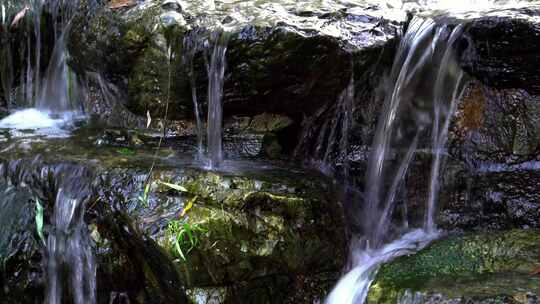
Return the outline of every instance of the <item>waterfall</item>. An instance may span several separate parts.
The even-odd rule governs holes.
[[[12,104],[12,87],[14,79],[14,67],[11,42],[12,37],[11,37],[9,29],[11,26],[10,16],[15,14],[15,10],[19,7],[8,2],[0,4],[0,45],[2,46],[0,49],[0,84],[5,97],[6,106],[9,108]]]
[[[74,171],[70,179],[66,178],[63,182],[67,184],[60,187],[57,194],[52,221],[53,228],[48,237],[46,248],[47,273],[46,304],[58,304],[67,302],[61,298],[67,294],[71,296],[72,302],[76,304],[89,304],[96,303],[96,265],[92,251],[88,230],[84,220],[85,207],[89,196],[87,186],[84,185],[83,172]],[[69,281],[69,289],[64,291],[65,281]]]
[[[391,71],[389,84],[386,88],[386,96],[371,150],[366,177],[366,189],[363,213],[361,214],[364,236],[352,244],[351,269],[338,283],[325,302],[331,304],[364,303],[368,295],[369,287],[379,265],[401,255],[413,252],[423,247],[438,236],[435,222],[436,204],[439,185],[439,172],[445,153],[444,149],[451,117],[465,85],[464,74],[456,62],[454,50],[462,29],[461,25],[440,24],[432,19],[413,18],[401,42]],[[417,152],[420,148],[432,152],[431,172],[423,229],[415,229],[407,232],[407,222],[395,226],[392,215],[398,203],[407,204],[396,199],[403,189],[403,182],[409,167]]]
[[[223,160],[222,142],[223,106],[223,93],[224,77],[226,65],[226,54],[229,35],[226,31],[215,33],[215,42],[211,56],[211,60],[208,70],[208,76],[209,80],[208,87],[208,107],[207,130],[207,145],[208,167],[212,169],[218,168]]]
[[[32,0],[27,3],[25,8],[32,16],[32,22],[27,23],[34,28],[27,32],[25,61],[20,85],[23,99],[16,102],[16,106],[23,107],[32,106],[36,109],[29,109],[20,111],[0,122],[0,127],[7,128],[24,128],[37,129],[53,125],[64,124],[82,111],[82,103],[77,100],[77,85],[76,77],[67,64],[68,55],[66,41],[71,22],[79,5],[79,1],[53,0],[48,1],[38,0]],[[54,44],[45,74],[42,75],[42,57],[44,45],[42,31],[45,17],[43,15],[46,10],[51,15]],[[9,51],[11,46],[8,40],[1,62],[9,62],[13,59]],[[12,77],[2,77],[2,84],[4,91],[9,90],[13,81]],[[29,116],[41,118],[33,125],[29,125]],[[10,64],[6,65],[6,69],[2,69],[2,73],[8,73]],[[2,14],[3,20],[7,18]]]

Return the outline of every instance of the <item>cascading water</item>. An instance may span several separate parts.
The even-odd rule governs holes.
[[[76,97],[76,82],[74,74],[67,65],[68,55],[66,45],[66,39],[72,19],[78,6],[78,1],[51,0],[47,1],[35,0],[27,3],[24,9],[29,11],[33,19],[28,24],[33,26],[33,30],[27,33],[33,33],[34,37],[27,36],[25,71],[21,76],[22,100],[17,101],[16,105],[20,107],[32,106],[36,108],[17,111],[0,122],[0,128],[25,129],[32,129],[49,128],[66,124],[82,110],[81,104]],[[42,36],[43,22],[43,14],[45,10],[52,15],[54,43],[51,57],[48,62],[48,66],[45,74],[41,76],[42,56],[44,44]],[[12,77],[2,77],[3,83],[4,91],[8,90],[9,85],[13,82]],[[4,54],[2,62],[10,63],[13,59],[10,53]],[[33,59],[31,50],[35,50]],[[8,42],[6,50],[10,48]]]
[[[365,303],[369,287],[380,264],[423,247],[439,235],[434,222],[438,185],[438,174],[445,153],[444,149],[451,117],[465,84],[463,73],[456,61],[454,55],[457,39],[463,30],[461,25],[440,24],[432,19],[413,18],[402,40],[392,68],[390,82],[381,115],[379,119],[368,165],[366,180],[367,187],[365,195],[364,208],[361,218],[365,236],[352,245],[351,263],[353,267],[338,283],[327,299],[327,304]],[[407,232],[407,222],[395,225],[392,219],[404,179],[410,164],[419,149],[432,151],[432,165],[424,229],[417,229]],[[431,140],[422,140],[430,136]]]
[[[72,172],[74,179],[65,179],[57,193],[52,222],[53,228],[48,237],[46,248],[47,273],[46,304],[56,304],[65,303],[61,296],[69,294],[74,304],[87,304],[96,303],[96,266],[93,255],[88,231],[84,218],[86,203],[89,197],[88,183],[81,182],[84,172],[80,170]],[[64,290],[66,280],[70,290]]]
[[[351,74],[350,80],[334,102],[330,102],[321,108],[315,113],[304,121],[300,139],[294,151],[294,155],[299,158],[309,154],[308,164],[315,167],[324,174],[341,179],[347,179],[349,172],[349,133],[352,123],[352,116],[355,93],[355,89],[354,74]]]
[[[208,166],[211,169],[218,168],[223,160],[222,142],[223,106],[223,92],[224,78],[226,66],[226,55],[229,36],[227,32],[222,31],[216,33],[215,43],[212,51],[210,64],[208,70],[208,76],[209,80],[208,87],[208,107],[207,130],[207,144]]]

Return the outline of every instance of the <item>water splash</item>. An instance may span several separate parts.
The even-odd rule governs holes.
[[[28,109],[24,110],[18,111],[0,121],[0,128],[20,130],[28,130],[47,129],[51,131],[51,133],[59,133],[63,128],[65,126],[75,118],[69,113],[65,113],[61,116],[54,116],[47,112],[40,111],[36,109]]]
[[[5,121],[0,122],[3,126],[10,126],[24,115],[28,115],[26,123],[22,124],[32,129],[40,128],[45,122],[47,128],[52,122],[56,123],[67,120],[71,117],[76,117],[78,113],[82,113],[82,104],[79,100],[76,76],[67,65],[69,55],[67,51],[66,40],[70,27],[71,22],[79,5],[79,1],[52,0],[46,1],[38,0],[20,2],[28,9],[28,17],[24,17],[32,21],[27,23],[30,28],[25,43],[26,60],[20,82],[22,100],[12,101],[8,100],[8,104],[14,104],[14,108],[19,107],[35,107],[42,114],[40,119],[34,125],[30,125],[36,115],[35,111],[23,110],[15,113]],[[45,26],[45,12],[51,16],[54,45],[51,57],[48,62],[48,66],[45,74],[41,76],[43,47],[42,30]],[[9,90],[14,78],[2,76],[4,91]],[[1,62],[6,62],[8,68],[13,59],[11,55],[3,53]],[[12,45],[8,42],[3,50],[9,50]],[[3,21],[8,20],[4,11],[1,17]],[[9,69],[1,69],[8,74]],[[48,121],[44,116],[49,116]]]
[[[223,108],[223,89],[226,64],[226,56],[229,34],[224,31],[215,33],[215,42],[212,53],[210,64],[208,70],[208,76],[209,80],[208,89],[208,107],[207,130],[207,144],[208,166],[211,169],[218,168],[223,159],[222,140]]]
[[[348,274],[343,277],[327,299],[328,304],[364,303],[372,280],[379,265],[399,255],[422,248],[426,243],[437,237],[438,233],[435,223],[436,202],[439,185],[439,171],[445,154],[444,150],[451,118],[465,84],[464,75],[455,58],[456,42],[462,32],[462,25],[439,24],[432,19],[413,18],[401,42],[391,71],[389,85],[386,89],[387,93],[377,127],[369,161],[366,179],[366,190],[362,222],[365,235],[354,244],[351,260],[352,268]],[[418,148],[433,152],[429,189],[423,230],[414,230],[401,236],[404,227],[408,227],[407,215],[403,215],[404,223],[394,226],[393,214],[399,202],[397,198],[401,190],[409,167]],[[392,239],[398,239],[386,245],[382,245]],[[427,137],[432,141],[421,141]]]

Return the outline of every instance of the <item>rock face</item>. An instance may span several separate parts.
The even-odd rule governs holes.
[[[537,74],[539,57],[540,43],[540,30],[538,26],[538,18],[540,10],[538,6],[532,5],[525,9],[517,9],[501,12],[475,19],[468,25],[463,38],[463,44],[468,46],[466,50],[462,55],[462,66],[465,70],[479,79],[486,84],[499,89],[523,89],[532,94],[540,94],[540,80]]]
[[[540,293],[540,278],[531,274],[539,266],[540,250],[540,234],[536,231],[513,230],[500,233],[457,236],[451,236],[435,242],[415,255],[401,257],[381,267],[370,290],[368,303],[395,303],[399,300],[409,303],[536,303]]]
[[[538,26],[537,16],[539,9],[533,6],[526,10],[511,10],[504,13],[499,12],[468,22],[461,43],[467,46],[462,53],[461,62],[464,69],[477,79],[465,93],[454,119],[450,141],[450,159],[444,178],[446,185],[441,196],[443,200],[440,221],[444,228],[475,229],[505,229],[514,227],[539,228],[540,206],[536,186],[539,182],[538,170],[539,150],[540,107],[536,77],[533,72],[538,37],[535,33]],[[528,37],[528,43],[522,43],[524,35]]]
[[[538,147],[539,141],[537,135],[540,115],[537,98],[520,89],[499,90],[477,84],[472,85],[467,91],[455,116],[450,138],[450,155],[442,177],[444,185],[441,196],[441,210],[438,220],[445,229],[478,229],[539,228],[540,206],[536,186],[539,181],[538,168]]]
[[[86,111],[107,130],[91,125],[75,132],[73,138],[43,138],[31,132],[0,130],[0,212],[0,298],[7,303],[42,303],[45,283],[42,263],[46,259],[35,221],[35,207],[38,200],[44,203],[47,236],[60,179],[81,168],[92,172],[92,176],[74,176],[74,180],[92,188],[85,218],[98,262],[98,303],[311,303],[321,300],[336,280],[346,258],[345,212],[354,222],[358,205],[345,210],[332,182],[319,174],[295,167],[290,156],[347,180],[362,191],[370,144],[385,92],[381,91],[407,18],[369,0],[354,6],[337,1],[297,4],[292,1],[245,1],[245,7],[217,1],[217,7],[183,1],[81,1],[68,38],[69,62],[85,92]],[[533,5],[527,9],[498,11],[467,21],[459,44],[461,66],[473,80],[462,99],[451,125],[447,161],[441,173],[439,225],[446,230],[506,230],[516,228],[540,228],[540,102],[538,9]],[[448,303],[492,301],[533,303],[539,298],[538,279],[527,274],[538,266],[538,233],[533,230],[448,237],[414,256],[401,258],[381,268],[369,299],[374,303]],[[224,147],[227,159],[243,159],[232,169],[225,166],[222,172],[206,172],[195,158],[194,96],[206,116],[210,67],[216,41],[227,45],[224,81]],[[20,90],[17,79],[23,74],[23,50],[7,61],[9,49],[24,50],[26,26],[6,33],[4,23],[0,27],[0,43],[11,46],[0,51],[0,117],[9,95]],[[412,225],[423,215],[427,191],[425,187],[431,156],[419,151],[400,197],[408,200]],[[167,136],[158,152],[153,148],[161,142],[154,131],[165,127]],[[363,200],[356,190],[346,195],[351,206]]]
[[[100,73],[107,84],[113,85],[121,95],[116,100],[122,100],[129,111],[141,117],[146,117],[147,112],[155,119],[164,117],[168,103],[168,119],[194,121],[193,92],[202,106],[203,122],[206,117],[206,102],[208,98],[208,69],[219,26],[228,32],[224,89],[224,112],[226,122],[234,117],[245,117],[249,119],[262,114],[282,115],[293,121],[283,132],[265,132],[280,142],[284,154],[292,154],[303,131],[311,141],[315,141],[318,126],[331,119],[340,96],[354,77],[359,103],[368,104],[378,79],[382,74],[378,72],[391,64],[394,40],[401,22],[405,19],[403,13],[391,18],[395,11],[369,5],[348,7],[341,5],[329,6],[322,4],[299,8],[294,5],[258,2],[235,10],[234,6],[203,8],[187,4],[181,11],[168,5],[162,6],[158,0],[127,9],[114,10],[104,7],[75,19],[69,42],[71,65],[83,78],[90,73]],[[357,119],[375,120],[368,113],[358,108]],[[89,108],[95,108],[101,97],[97,96],[90,103]],[[194,134],[194,127],[185,133]],[[112,122],[123,120],[121,115]],[[90,80],[90,87],[97,86]]]
[[[187,193],[180,193],[158,182],[154,184],[155,190],[149,198],[149,208],[141,208],[130,217],[139,219],[142,229],[159,242],[177,261],[182,279],[187,288],[198,288],[223,289],[222,295],[227,303],[241,300],[249,302],[271,303],[278,298],[282,301],[295,298],[303,302],[323,297],[325,288],[331,285],[345,257],[345,241],[338,231],[344,232],[338,209],[325,209],[332,205],[326,203],[325,190],[313,188],[321,184],[281,177],[279,183],[267,177],[263,179],[187,171],[180,175],[163,171],[154,173],[154,179],[185,186]],[[297,293],[286,286],[303,284],[305,280],[315,280],[321,288]],[[188,241],[187,232],[194,233],[195,245]],[[324,226],[333,228],[326,231],[320,229]],[[182,217],[182,204],[186,212]],[[160,211],[164,207],[167,211]]]

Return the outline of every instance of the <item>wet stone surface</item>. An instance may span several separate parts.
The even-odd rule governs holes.
[[[25,208],[27,215],[11,226],[13,240],[0,241],[0,254],[8,267],[2,272],[3,298],[29,304],[43,297],[43,270],[40,266],[44,251],[36,232],[34,214],[36,198],[45,206],[45,233],[47,237],[58,185],[63,181],[91,187],[85,218],[98,264],[98,303],[109,303],[111,297],[128,298],[133,303],[186,303],[185,287],[190,298],[211,297],[218,291],[223,303],[254,299],[263,303],[273,303],[277,297],[283,302],[308,303],[321,298],[334,283],[345,260],[346,242],[341,204],[332,197],[333,187],[329,180],[317,174],[276,161],[250,160],[227,161],[221,170],[209,172],[197,165],[189,155],[183,159],[166,144],[155,157],[150,135],[140,142],[132,140],[134,136],[119,131],[107,130],[96,133],[83,129],[70,138],[45,138],[29,134],[11,139],[8,132],[0,146],[4,151],[1,169],[2,183],[10,183],[0,201],[9,212],[23,212],[19,208]],[[197,242],[192,246],[181,232],[186,226],[195,237]],[[77,168],[88,168],[93,175],[71,176],[69,172],[80,172]],[[155,165],[146,191],[146,181],[154,159]]]

